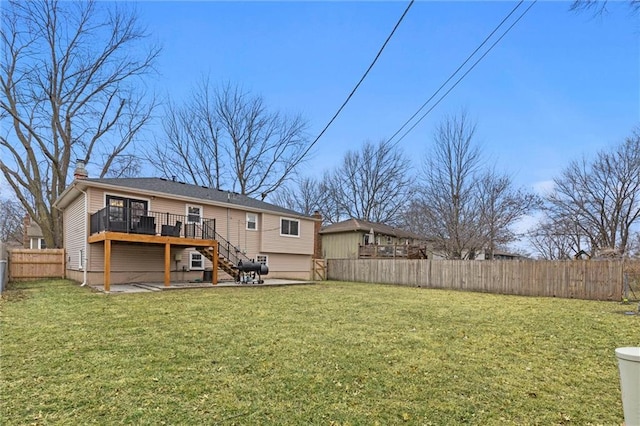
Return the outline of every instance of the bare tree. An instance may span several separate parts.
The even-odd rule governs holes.
[[[485,232],[484,236],[485,258],[492,259],[495,251],[499,246],[503,246],[514,241],[519,237],[512,231],[512,225],[521,218],[542,206],[542,199],[536,195],[523,189],[514,189],[511,178],[506,175],[500,175],[494,171],[486,171],[478,181],[478,189],[477,194],[479,207],[481,212],[480,225]]]
[[[138,26],[135,13],[125,10],[119,4],[108,10],[106,4],[93,1],[65,2],[46,0],[25,2],[9,0],[2,7],[2,56],[0,80],[0,119],[4,131],[0,136],[0,168],[6,180],[28,214],[39,224],[48,247],[59,247],[62,242],[60,214],[51,205],[69,183],[69,172],[73,159],[79,158],[99,168],[99,176],[134,174],[138,166],[133,145],[134,139],[150,119],[154,101],[146,102],[139,88],[142,77],[151,71],[160,49],[140,46],[146,35]]]
[[[640,258],[640,231],[634,234],[630,239],[629,248],[628,252],[630,257],[636,258],[636,259]]]
[[[445,257],[453,259],[473,258],[478,250],[482,248],[483,231],[480,227],[481,213],[477,200],[477,177],[481,174],[482,158],[479,148],[473,145],[473,139],[477,128],[464,111],[458,115],[447,116],[440,122],[435,131],[433,148],[423,163],[420,188],[413,207],[419,210],[423,230],[427,235],[435,240],[436,244],[444,250]]]
[[[519,237],[512,230],[513,225],[524,216],[530,213],[541,205],[541,199],[529,191],[514,188],[510,177],[486,167],[479,147],[474,144],[476,126],[463,111],[458,115],[445,117],[438,125],[434,134],[434,144],[423,164],[419,188],[403,213],[404,227],[415,233],[432,238],[445,257],[452,259],[473,259],[480,250],[485,250],[486,257],[491,258],[496,249],[514,241]]]
[[[604,14],[607,12],[608,0],[574,0],[570,6],[570,10],[576,12],[581,12],[583,11],[590,12],[595,16]],[[633,14],[637,14],[640,9],[640,0],[629,0],[625,1]]]
[[[0,242],[18,242],[22,244],[23,240],[23,221],[24,211],[20,203],[14,200],[0,198]]]
[[[212,90],[207,80],[203,80],[191,94],[188,100],[182,105],[170,102],[165,106],[163,125],[165,137],[152,144],[147,154],[147,160],[165,177],[174,177],[181,181],[217,188],[221,188],[228,183],[229,177],[224,175],[226,159],[221,151],[221,125],[217,114],[215,100],[212,95]]]
[[[263,199],[290,179],[306,154],[309,143],[306,132],[307,124],[300,116],[291,116],[269,111],[262,97],[243,91],[240,87],[229,84],[214,90],[206,80],[197,86],[186,103],[181,106],[170,104],[166,113],[167,119],[164,123],[166,137],[153,145],[148,160],[166,177],[175,176],[186,181],[220,188],[228,184],[233,190],[245,195],[258,195]],[[168,157],[178,160],[169,163],[164,160]]]
[[[398,146],[388,141],[381,141],[376,144],[366,141],[358,151],[348,151],[345,155],[341,164],[329,173],[324,180],[324,184],[332,198],[331,202],[335,209],[335,215],[329,208],[321,209],[334,220],[342,220],[351,217],[373,222],[378,222],[394,225],[399,221],[402,207],[407,201],[412,184],[410,162]]]
[[[537,255],[541,258],[547,260],[563,260],[572,259],[584,249],[586,253],[589,246],[585,242],[580,230],[576,223],[566,218],[553,218],[546,217],[537,224],[528,234],[528,240]]]
[[[636,132],[622,143],[608,151],[600,151],[592,162],[587,160],[574,161],[562,172],[561,176],[555,179],[555,190],[548,198],[549,210],[552,218],[569,218],[579,227],[580,233],[588,239],[592,255],[603,250],[614,250],[621,254],[625,254],[633,226],[640,221],[640,134]]]
[[[323,180],[320,180],[313,177],[302,177],[294,180],[287,185],[281,187],[271,195],[269,201],[275,204],[298,212],[310,216],[316,211],[321,213],[326,223],[332,223],[332,210],[331,206],[333,200]]]

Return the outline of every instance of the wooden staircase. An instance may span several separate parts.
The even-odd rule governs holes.
[[[225,257],[219,252],[218,255],[218,268],[230,275],[234,280],[239,281],[239,272],[236,266],[230,260]],[[211,248],[205,247],[203,248],[196,248],[200,253],[211,261],[213,261],[213,251]]]

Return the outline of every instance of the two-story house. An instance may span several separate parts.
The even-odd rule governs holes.
[[[227,272],[227,277],[234,275],[233,266],[243,260],[267,264],[271,278],[309,279],[314,245],[314,218],[236,193],[159,178],[111,178],[89,179],[80,174],[60,196],[53,206],[63,211],[64,245],[67,257],[66,272],[68,277],[87,284],[104,284],[106,289],[112,284],[138,282],[187,281],[202,278],[204,268],[213,267],[216,279],[218,266]]]

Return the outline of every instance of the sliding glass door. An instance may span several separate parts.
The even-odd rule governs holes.
[[[106,201],[108,220],[108,230],[115,231],[128,232],[132,229],[134,224],[138,222],[140,217],[146,215],[148,210],[148,201],[117,196],[107,195]]]

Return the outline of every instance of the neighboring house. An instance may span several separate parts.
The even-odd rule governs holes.
[[[240,260],[251,260],[268,265],[270,278],[309,279],[314,245],[314,219],[289,210],[235,193],[158,178],[134,178],[86,179],[81,172],[55,203],[55,207],[63,211],[64,245],[67,256],[67,277],[89,284],[104,283],[106,289],[111,283],[152,282],[187,281],[205,277],[204,270],[213,266],[214,281],[217,274],[216,264],[230,275],[236,274],[232,267]]]
[[[24,223],[23,230],[24,234],[23,238],[23,242],[24,248],[29,249],[47,249],[42,231],[39,225],[33,221],[29,215],[25,215],[23,222]]]
[[[335,259],[371,257],[399,257],[430,258],[427,248],[427,243],[424,238],[417,235],[388,225],[352,218],[347,220],[323,227],[320,231],[322,246],[322,256],[327,259]]]

